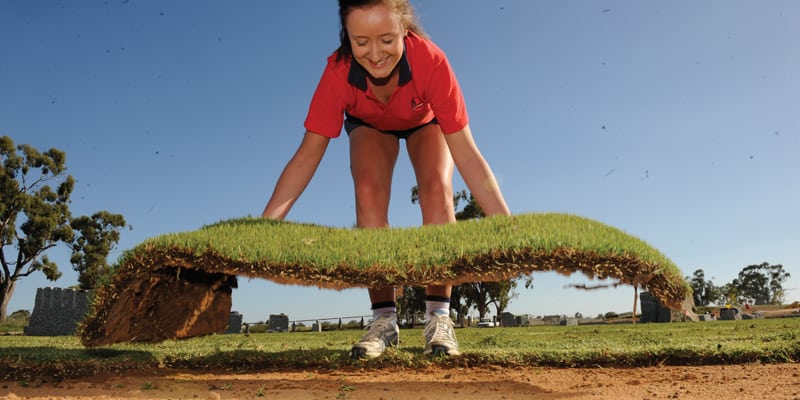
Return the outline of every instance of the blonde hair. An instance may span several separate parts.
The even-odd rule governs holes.
[[[346,29],[346,18],[353,9],[360,8],[369,7],[380,4],[386,5],[400,17],[400,21],[404,28],[409,30],[422,37],[428,38],[419,22],[412,6],[408,0],[339,0],[340,32],[340,45],[336,52],[337,60],[347,59],[352,57],[352,49],[348,33]]]

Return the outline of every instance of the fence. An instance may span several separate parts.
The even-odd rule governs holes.
[[[351,329],[364,329],[371,315],[364,315],[294,320],[289,320],[285,314],[271,314],[266,321],[246,322],[238,321],[239,326],[243,327],[244,334],[247,334],[264,331],[269,332],[294,332],[313,331]],[[227,333],[240,333],[235,328],[229,327]],[[230,324],[233,325],[237,323],[232,317]],[[358,321],[356,326],[352,321]]]

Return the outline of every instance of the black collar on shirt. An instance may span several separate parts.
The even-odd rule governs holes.
[[[351,64],[348,76],[348,82],[351,84],[364,91],[367,91],[367,73],[363,67],[351,57]],[[411,80],[412,76],[410,66],[408,62],[405,49],[404,50],[403,54],[397,66],[399,74],[398,86],[401,86]]]

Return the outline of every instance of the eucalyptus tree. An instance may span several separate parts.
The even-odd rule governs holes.
[[[76,180],[66,173],[66,156],[64,152],[54,148],[41,152],[32,146],[25,144],[16,146],[10,137],[4,135],[0,140],[0,161],[2,168],[0,175],[0,233],[2,240],[0,251],[0,322],[7,318],[7,308],[19,280],[38,272],[43,273],[48,280],[55,281],[62,276],[57,264],[48,257],[47,251],[61,244],[66,245],[72,252],[73,268],[79,272],[83,287],[90,289],[100,282],[102,271],[108,270],[105,260],[110,250],[119,241],[119,229],[125,225],[124,217],[103,211],[88,217],[73,218],[69,210],[70,199]]]

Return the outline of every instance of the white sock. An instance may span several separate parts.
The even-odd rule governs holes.
[[[426,300],[426,315],[431,315],[429,314],[435,313],[441,315],[449,315],[449,305],[450,305],[449,301],[430,300]]]
[[[387,304],[380,304],[378,308],[372,308],[373,315],[373,320],[377,319],[385,314],[396,314],[396,306],[392,301],[391,305]]]

